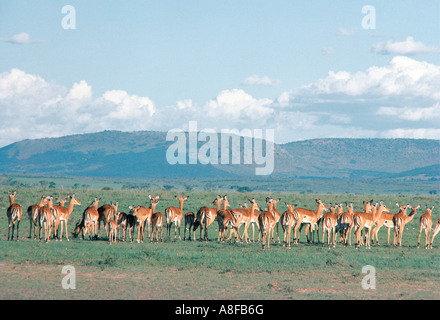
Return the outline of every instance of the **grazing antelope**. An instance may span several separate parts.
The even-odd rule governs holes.
[[[406,214],[406,209],[401,212],[400,212],[393,217],[394,231],[394,235],[393,244],[396,246],[401,247],[401,242],[404,229],[404,228],[407,223],[411,222],[414,217],[416,213],[416,210],[421,206],[419,205],[416,207],[411,207],[409,204],[405,207],[410,208],[411,208],[411,212],[407,217]]]
[[[101,221],[102,222],[103,222],[106,232],[106,236],[109,237],[109,228],[108,224],[110,221],[115,219],[116,214],[118,210],[119,203],[117,201],[114,205],[112,201],[110,205],[106,204],[103,205],[97,209],[99,214],[98,227],[98,235],[99,237]]]
[[[119,220],[119,214],[117,211],[114,216],[115,219],[113,220],[108,221],[109,231],[109,244],[116,243],[117,241],[118,224]]]
[[[367,230],[365,233],[365,244],[366,248],[370,249],[370,241],[371,243],[370,237],[372,228],[376,222],[381,216],[383,212],[389,212],[389,209],[383,204],[383,200],[379,202],[379,206],[376,210],[376,206],[372,207],[373,212],[354,212],[353,223],[355,228],[356,244],[356,248],[359,248],[361,244],[361,232],[365,227]]]
[[[295,205],[293,205],[285,203],[286,207],[287,206],[288,210],[283,213],[280,219],[282,228],[283,228],[283,246],[290,248],[290,240],[291,228],[295,225],[296,221],[294,215],[294,209]]]
[[[177,236],[177,231],[178,229],[179,239],[180,241],[181,239],[180,229],[181,225],[181,221],[183,217],[183,207],[184,201],[188,199],[189,198],[188,196],[184,197],[178,197],[176,194],[175,198],[179,201],[179,207],[169,207],[165,209],[165,213],[167,225],[167,229],[168,237],[170,237],[171,227],[174,222],[175,235],[174,233],[174,240],[176,240]]]
[[[148,208],[144,206],[129,206],[130,210],[130,213],[134,214],[137,218],[138,229],[138,233],[137,242],[139,243],[143,243],[144,235],[145,225],[148,221],[148,228],[150,227],[151,217],[154,212],[155,214],[155,209],[160,197],[160,196],[153,197],[149,194],[150,201],[150,205]]]
[[[315,199],[315,201],[318,205],[317,210],[315,211],[307,209],[301,208],[295,208],[294,215],[296,222],[294,229],[294,243],[299,243],[299,236],[297,239],[297,231],[302,223],[310,224],[311,233],[313,232],[316,224],[323,214],[324,211],[328,209],[320,199]]]
[[[431,240],[430,247],[432,250],[432,244],[436,235],[437,235],[440,230],[440,218],[439,218],[436,223],[433,233]]]
[[[221,203],[223,198],[219,194],[216,199],[210,204],[212,205],[216,205],[216,208],[202,207],[198,210],[196,217],[195,225],[194,228],[194,232],[199,226],[200,228],[200,240],[202,240],[202,231],[204,231],[204,237],[205,241],[208,241],[208,228],[216,219],[217,221],[217,212],[222,209],[221,208]]]
[[[323,214],[322,221],[323,230],[322,233],[322,246],[324,246],[324,239],[326,229],[327,231],[327,243],[329,249],[330,247],[330,232],[332,232],[332,235],[333,247],[336,247],[335,230],[338,219],[338,212],[337,214],[336,210],[338,207],[338,205],[332,206],[330,203],[330,212],[327,212]]]
[[[232,211],[226,208],[230,206],[230,204],[228,200],[227,195],[226,195],[221,198],[221,201],[223,201],[223,208],[217,211],[216,218],[219,228],[218,238],[217,241],[223,241],[224,236],[225,232],[228,228],[231,228],[230,235],[229,239],[231,239],[232,233],[232,229],[238,228],[237,226],[241,225],[237,222],[236,216],[232,215]]]
[[[40,235],[40,230],[36,231],[38,229],[40,225],[38,220],[39,214],[39,209],[47,203],[47,198],[43,195],[40,200],[38,204],[35,204],[28,207],[27,212],[30,224],[29,237],[31,240],[32,236],[32,226],[34,226],[34,239],[36,239],[37,235],[37,231]]]
[[[429,208],[426,206],[427,213],[423,214],[420,219],[420,224],[418,238],[418,243],[417,248],[421,247],[420,246],[420,237],[422,230],[423,229],[424,229],[425,237],[425,249],[428,249],[430,246],[429,240],[431,232],[432,226],[432,218],[431,214],[434,207]]]
[[[190,240],[191,236],[191,228],[193,232],[193,240],[195,240],[195,225],[196,215],[192,212],[188,212],[186,213],[184,218],[185,220],[184,239],[183,237],[184,241],[186,237],[186,232],[188,229],[189,237],[188,235],[188,240]]]
[[[133,230],[136,224],[137,218],[136,216],[132,214],[128,214],[124,212],[120,212],[119,214],[119,218],[118,223],[121,227],[123,232],[123,241],[126,241],[126,234],[127,228],[129,232],[130,242],[133,242],[132,233]]]
[[[17,193],[15,190],[14,193],[10,192],[9,193],[9,199],[10,205],[7,209],[8,225],[8,240],[13,240],[15,227],[17,227],[17,231],[16,240],[19,241],[19,225],[22,215],[23,211],[22,207],[18,204],[15,203],[15,198]],[[12,233],[10,238],[10,232],[12,228]]]
[[[262,211],[259,216],[259,219],[260,231],[262,235],[262,248],[265,249],[266,238],[267,240],[267,248],[271,247],[270,246],[270,233],[274,227],[276,223],[276,220],[273,211],[273,206],[272,199],[268,198],[267,200],[268,210],[266,211]]]
[[[81,205],[81,203],[77,198],[76,200],[75,194],[69,196],[69,203],[67,208],[63,206],[56,205],[51,208],[53,213],[56,218],[55,225],[55,236],[59,235],[58,234],[58,228],[61,223],[61,233],[59,239],[61,241],[62,241],[63,233],[63,225],[64,225],[66,232],[66,237],[67,241],[69,241],[68,232],[68,227],[67,223],[70,216],[73,211],[74,207],[74,205]]]

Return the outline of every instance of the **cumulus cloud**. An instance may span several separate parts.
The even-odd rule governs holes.
[[[426,45],[421,42],[416,42],[413,37],[409,36],[403,41],[397,42],[389,41],[385,42],[387,43],[382,42],[378,43],[373,46],[371,50],[373,53],[386,55],[390,54],[399,55],[410,55],[425,54],[440,53],[440,48],[432,47]]]
[[[31,44],[42,43],[45,41],[41,40],[32,40],[29,34],[24,32],[22,33],[16,34],[9,38],[0,38],[0,41],[15,44]]]
[[[280,92],[274,99],[255,97],[241,89],[229,89],[218,92],[213,98],[201,103],[196,103],[190,98],[165,106],[157,106],[150,97],[130,93],[124,90],[109,90],[98,96],[94,96],[93,87],[84,80],[73,83],[71,87],[65,87],[18,69],[0,73],[0,108],[2,112],[0,119],[0,146],[24,139],[61,136],[71,134],[109,130],[135,131],[140,130],[166,131],[175,128],[187,130],[189,121],[197,121],[199,129],[212,129],[218,131],[225,129],[274,129],[276,142],[286,142],[303,139],[326,137],[376,138],[380,137],[397,138],[402,137],[439,138],[438,122],[440,117],[440,66],[402,56],[395,56],[384,66],[375,66],[354,73],[342,70],[330,71],[326,76],[311,83],[289,91]]]
[[[270,78],[267,76],[252,75],[242,81],[242,85],[251,86],[275,86],[279,84],[280,82],[279,80],[275,80]]]
[[[330,71],[327,76],[301,88],[300,91],[316,94],[344,94],[349,96],[372,95],[401,95],[424,96],[430,97],[436,99],[440,99],[440,66],[430,64],[426,62],[414,60],[404,56],[396,56],[386,65],[382,67],[373,66],[362,72],[351,73],[346,71]]]

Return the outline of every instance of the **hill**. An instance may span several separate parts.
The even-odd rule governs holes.
[[[166,141],[166,133],[145,131],[135,132],[106,131],[97,133],[73,135],[63,137],[26,140],[14,143],[0,149],[0,173],[28,174],[67,175],[75,176],[160,178],[173,177],[237,177],[254,176],[256,164],[212,165],[193,164],[189,165],[171,165],[167,162],[166,153],[173,141]],[[416,139],[316,139],[274,145],[274,169],[272,177],[307,177],[356,179],[375,178],[422,177],[426,179],[439,177],[440,140]],[[240,150],[243,161],[243,143]]]

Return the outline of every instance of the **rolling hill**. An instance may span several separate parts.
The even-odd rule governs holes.
[[[166,153],[173,141],[166,141],[166,133],[145,131],[135,132],[106,131],[97,133],[72,135],[63,137],[26,140],[14,143],[0,149],[0,173],[28,174],[67,175],[75,176],[160,178],[169,177],[235,177],[254,176],[256,164],[212,165],[195,164],[189,165],[171,165],[167,162]],[[440,140],[416,139],[316,139],[274,145],[274,177],[304,177],[358,179],[409,177],[413,176],[426,179],[439,177]],[[240,150],[243,155],[243,143]]]

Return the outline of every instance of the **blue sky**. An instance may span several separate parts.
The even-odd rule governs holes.
[[[0,107],[6,110],[1,129],[0,146],[21,139],[114,129],[127,131],[140,130],[168,130],[175,127],[183,127],[190,120],[200,121],[200,127],[223,128],[275,128],[277,142],[320,137],[416,137],[439,138],[440,134],[435,115],[439,109],[440,75],[440,1],[264,1],[258,0],[152,1],[40,1],[0,0]],[[76,30],[62,29],[62,6],[73,5],[76,13]],[[376,13],[376,29],[364,30],[361,23],[365,15],[361,11],[366,4],[373,6]],[[35,122],[36,130],[22,129],[29,122]],[[18,109],[19,117],[12,114]],[[376,79],[385,73],[389,76]]]

